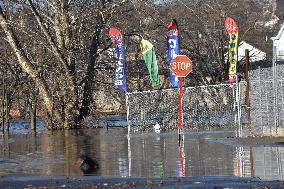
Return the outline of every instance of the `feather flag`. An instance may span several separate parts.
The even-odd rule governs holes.
[[[237,63],[238,59],[238,51],[237,53],[238,47],[238,27],[236,23],[232,18],[228,17],[227,17],[225,21],[225,24],[227,31],[229,35],[229,45],[228,49],[229,55],[229,64],[230,62],[229,70],[229,82],[231,83],[236,82]]]
[[[144,60],[149,72],[151,82],[155,85],[159,85],[160,83],[159,75],[158,71],[158,67],[155,53],[153,45],[148,41],[143,39],[142,38],[140,45],[140,46]]]
[[[167,39],[168,57],[168,63],[169,69],[171,65],[171,61],[180,53],[179,46],[178,28],[177,22],[174,18],[169,25],[168,27],[167,34]],[[179,79],[171,70],[170,73],[170,77],[171,85],[174,87],[179,87]]]
[[[122,91],[126,91],[127,89],[126,82],[125,69],[124,50],[123,40],[123,36],[119,30],[115,28],[110,28],[109,33],[109,37],[111,38],[113,45],[115,48],[118,61],[116,65],[115,73],[114,84],[115,88]]]

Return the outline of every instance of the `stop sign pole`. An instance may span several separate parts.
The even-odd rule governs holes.
[[[179,89],[178,104],[178,129],[182,129],[183,120],[183,116],[181,115],[183,115],[182,110],[182,91],[183,93],[182,86],[182,77],[179,77]]]
[[[180,141],[180,132],[182,129],[183,122],[182,103],[182,91],[183,93],[182,86],[182,78],[187,76],[192,70],[192,61],[185,55],[179,55],[171,61],[171,65],[170,67],[171,71],[175,73],[178,78],[179,76],[179,87],[178,106],[178,125],[179,139],[179,143]]]

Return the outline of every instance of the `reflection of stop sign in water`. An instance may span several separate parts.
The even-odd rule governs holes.
[[[170,66],[171,71],[175,73],[177,77],[186,77],[192,70],[192,61],[185,55],[179,55],[171,61],[171,68]]]

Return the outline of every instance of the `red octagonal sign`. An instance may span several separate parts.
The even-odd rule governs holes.
[[[192,70],[192,61],[185,55],[179,55],[171,61],[171,65],[170,67],[171,71],[175,73],[177,77],[186,77]]]

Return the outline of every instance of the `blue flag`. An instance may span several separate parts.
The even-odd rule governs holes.
[[[118,29],[114,28],[110,28],[109,33],[109,37],[110,37],[115,48],[118,60],[117,64],[116,65],[115,73],[114,84],[115,88],[122,91],[126,91],[127,89],[126,83],[125,68],[124,52],[123,37],[121,33]]]
[[[178,28],[176,20],[173,19],[168,27],[167,34],[167,39],[168,57],[168,61],[169,69],[171,65],[171,61],[180,53],[179,46],[178,29]],[[179,87],[179,79],[171,70],[170,73],[170,81],[172,86],[175,87]]]

